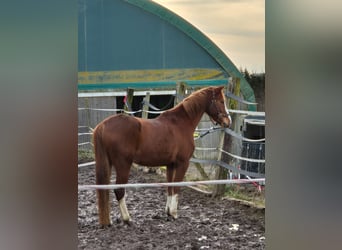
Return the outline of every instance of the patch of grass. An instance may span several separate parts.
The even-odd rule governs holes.
[[[226,191],[224,196],[232,198],[239,200],[246,201],[255,205],[259,207],[265,207],[265,192],[264,190],[258,191],[257,187],[248,184],[245,184],[241,185],[227,185],[226,187]]]
[[[84,150],[78,150],[78,163],[83,163],[85,162],[94,161],[95,157],[93,151],[91,150],[86,150],[82,149]]]

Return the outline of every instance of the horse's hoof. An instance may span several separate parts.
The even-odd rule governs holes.
[[[176,217],[170,214],[166,214],[169,215],[167,217],[167,221],[174,221],[178,218],[177,214]]]
[[[130,226],[130,227],[133,226],[133,222],[130,220],[128,220],[124,221],[126,220],[123,221],[125,225]]]
[[[111,227],[113,225],[111,224],[100,224],[100,228],[102,229],[106,229]]]
[[[111,219],[108,220],[110,221],[103,222],[105,223],[100,222],[100,226],[103,228],[111,227],[112,225],[113,224]]]
[[[171,222],[175,221],[175,218],[171,216],[169,216],[165,219],[168,221],[173,221]]]
[[[178,218],[177,212],[172,212],[174,213],[168,213],[168,216],[173,218],[174,220]]]

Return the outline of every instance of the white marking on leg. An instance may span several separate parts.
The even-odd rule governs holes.
[[[120,200],[119,201],[119,206],[121,214],[123,220],[126,221],[126,222],[131,220],[131,218],[127,209],[127,208],[125,200],[125,196]]]
[[[165,211],[168,215],[170,211],[171,199],[171,197],[173,196],[167,195],[167,200],[165,210]]]
[[[174,194],[176,195],[172,195],[171,198],[170,208],[169,213],[172,217],[176,219],[177,218],[178,218],[177,212],[178,202],[178,194]]]

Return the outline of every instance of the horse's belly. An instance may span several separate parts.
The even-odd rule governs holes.
[[[173,155],[167,152],[157,152],[159,153],[153,152],[149,152],[145,151],[145,152],[138,153],[133,159],[134,163],[136,163],[140,165],[149,166],[158,166],[167,165],[174,161]]]
[[[159,154],[158,156],[152,155],[138,155],[133,159],[134,163],[136,163],[140,165],[152,167],[162,166],[170,164],[173,160],[171,156]]]

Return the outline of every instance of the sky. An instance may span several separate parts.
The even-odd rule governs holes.
[[[265,0],[153,0],[179,15],[196,27],[212,40],[228,57],[235,65],[239,69],[246,69],[251,73],[261,73],[265,72]]]

